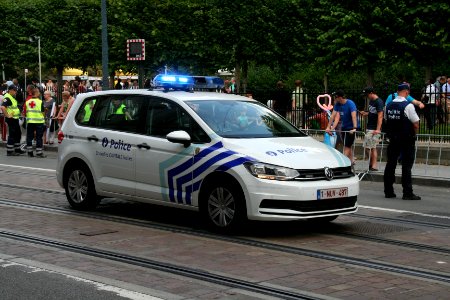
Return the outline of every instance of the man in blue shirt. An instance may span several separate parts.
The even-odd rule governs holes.
[[[326,131],[329,135],[333,131],[341,119],[342,121],[342,125],[344,148],[344,153],[350,160],[353,165],[354,161],[353,156],[353,151],[352,147],[354,143],[356,130],[360,127],[357,118],[357,108],[355,104],[352,100],[346,98],[343,90],[339,90],[334,93],[336,104],[332,113],[330,117]]]
[[[415,99],[410,95],[409,94],[406,98],[406,100],[408,103],[412,103],[413,105],[417,106],[421,109],[423,109],[425,106],[422,102]],[[394,95],[394,100],[398,95],[398,93],[393,93],[393,94],[389,94],[385,102],[385,107],[387,107],[387,105],[393,101],[393,100],[392,96]],[[405,84],[407,84],[406,82]]]

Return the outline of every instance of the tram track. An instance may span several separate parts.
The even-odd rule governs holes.
[[[220,275],[198,269],[194,269],[140,257],[84,246],[47,239],[5,231],[0,231],[0,236],[6,238],[34,244],[42,245],[67,251],[74,253],[105,259],[116,262],[126,263],[127,264],[178,275],[191,279],[195,279],[225,286],[253,292],[283,299],[322,299],[322,297],[313,296],[309,293],[300,291],[291,291],[279,288],[272,287],[232,277]]]
[[[0,171],[3,173],[15,175],[32,176],[38,176],[42,178],[43,177],[47,178],[56,179],[56,175],[55,172],[52,172],[53,174],[35,173],[29,172],[30,171],[25,172],[23,171],[19,171],[7,169],[4,169]]]
[[[126,217],[109,216],[94,212],[84,212],[61,208],[57,208],[19,202],[7,199],[0,198],[0,205],[4,205],[28,209],[55,212],[100,220],[120,223],[124,224],[144,227],[178,233],[185,234],[232,243],[285,253],[337,262],[371,269],[399,274],[446,283],[450,283],[450,274],[434,271],[404,266],[348,256],[321,251],[283,245],[260,241],[242,237],[218,235],[205,231],[147,221],[131,219]],[[407,242],[377,238],[371,238],[381,242],[388,243],[394,245],[422,250],[426,250],[440,253],[446,255],[450,255],[450,249],[443,248]],[[357,236],[350,234],[341,234],[345,236]],[[364,236],[364,240],[370,237]]]
[[[366,215],[358,213],[354,213],[349,215],[346,215],[346,217],[363,219],[394,223],[398,224],[398,223],[407,225],[427,227],[439,229],[450,229],[450,224],[446,224],[429,222],[415,220],[411,220],[385,217]],[[0,182],[0,187],[23,190],[39,192],[58,195],[65,195],[65,191],[61,190],[57,190],[42,188],[20,185],[3,182]],[[354,235],[355,237],[360,235],[348,233],[344,233],[349,236]]]

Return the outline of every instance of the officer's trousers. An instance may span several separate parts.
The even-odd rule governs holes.
[[[393,185],[395,181],[395,171],[397,164],[398,159],[400,154],[402,154],[402,179],[403,195],[409,196],[413,194],[412,181],[412,177],[411,170],[414,163],[415,149],[415,137],[407,138],[400,138],[389,138],[390,142],[387,149],[387,162],[384,173],[384,191],[385,195],[389,195],[394,193]]]
[[[27,137],[26,135],[27,151],[30,156],[33,152],[32,142],[35,136],[36,138],[36,154],[39,155],[43,153],[43,136],[45,128],[45,125],[42,123],[28,123],[27,126]]]
[[[7,153],[11,153],[15,151],[17,152],[21,152],[20,147],[21,135],[21,131],[19,123],[19,119],[11,118],[5,118],[5,120],[8,125],[8,130],[7,149]]]

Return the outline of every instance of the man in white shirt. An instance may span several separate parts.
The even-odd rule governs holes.
[[[427,81],[427,82],[421,98],[422,101],[425,105],[425,117],[428,130],[432,130],[435,124],[437,111],[437,106],[439,106],[439,92],[438,90],[432,82],[432,79],[431,79]]]
[[[293,123],[298,127],[304,127],[304,123],[306,111],[305,111],[308,100],[307,95],[305,90],[302,86],[302,80],[295,80],[295,87],[292,93],[292,99]]]

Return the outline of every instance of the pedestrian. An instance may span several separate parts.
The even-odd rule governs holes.
[[[347,99],[343,90],[338,90],[334,93],[335,99],[335,105],[326,129],[326,132],[331,135],[333,131],[342,119],[343,145],[344,143],[344,153],[350,160],[352,164],[354,164],[353,147],[356,132],[359,127],[359,121],[357,118],[357,108],[355,103],[351,99]]]
[[[385,198],[396,198],[393,186],[395,179],[395,172],[398,157],[402,152],[402,174],[403,200],[420,200],[421,197],[413,194],[411,170],[414,162],[416,134],[419,128],[419,117],[416,112],[414,106],[406,100],[410,92],[410,87],[408,83],[401,83],[398,87],[397,97],[390,103],[389,103],[386,108],[387,134],[389,138],[390,142],[387,149],[387,162],[384,173],[384,190]]]
[[[40,98],[40,92],[38,88],[35,88],[32,93],[33,97],[26,101],[25,105],[26,109],[27,129],[26,141],[27,145],[27,152],[29,157],[34,157],[32,143],[34,138],[36,138],[36,157],[42,158],[46,157],[43,152],[43,136],[45,128],[45,122],[44,107],[43,102]]]
[[[383,120],[383,116],[384,104],[382,100],[376,93],[373,87],[366,87],[363,92],[369,100],[368,111],[360,111],[361,115],[367,116],[367,122],[364,143],[364,147],[368,153],[369,159],[369,171],[378,171],[377,166],[378,153],[377,149],[377,145],[381,139],[381,132]]]
[[[119,79],[118,77],[117,82],[114,87],[114,89],[119,90],[123,89],[123,87],[120,77]]]
[[[292,111],[296,113],[293,118],[297,122],[293,122],[297,127],[301,127],[305,126],[306,114],[306,108],[308,101],[307,95],[305,89],[303,88],[303,84],[302,80],[295,80],[294,85],[296,86],[295,87],[292,93]]]
[[[44,93],[44,99],[43,104],[45,111],[45,121],[46,133],[44,133],[44,144],[53,144],[54,136],[58,125],[55,119],[55,115],[56,110],[54,106],[56,106],[55,100],[52,96],[52,92],[48,90],[47,89]]]
[[[17,101],[15,97],[17,90],[16,86],[11,85],[7,88],[7,92],[4,96],[3,102],[1,108],[5,118],[6,123],[8,124],[8,128],[7,151],[7,156],[15,156],[20,155],[26,153],[20,149],[21,133],[19,122],[20,112]]]
[[[277,82],[275,91],[274,92],[272,99],[273,99],[273,107],[275,111],[281,115],[286,118],[286,116],[288,109],[291,105],[291,94],[285,87],[284,83],[281,80]]]
[[[70,93],[71,92],[65,91],[63,91],[62,94],[62,102],[60,105],[58,113],[56,118],[58,119],[59,127],[61,128],[64,121],[74,101],[74,99]]]
[[[406,101],[413,104],[421,109],[425,109],[425,105],[420,101],[415,99],[410,95],[408,94]],[[393,93],[389,94],[385,102],[385,108],[390,103],[396,98],[398,94],[396,93]]]
[[[425,108],[424,112],[428,130],[433,130],[436,120],[437,110],[437,106],[439,106],[439,91],[432,82],[432,78],[426,82],[421,99],[424,104],[425,104]]]

